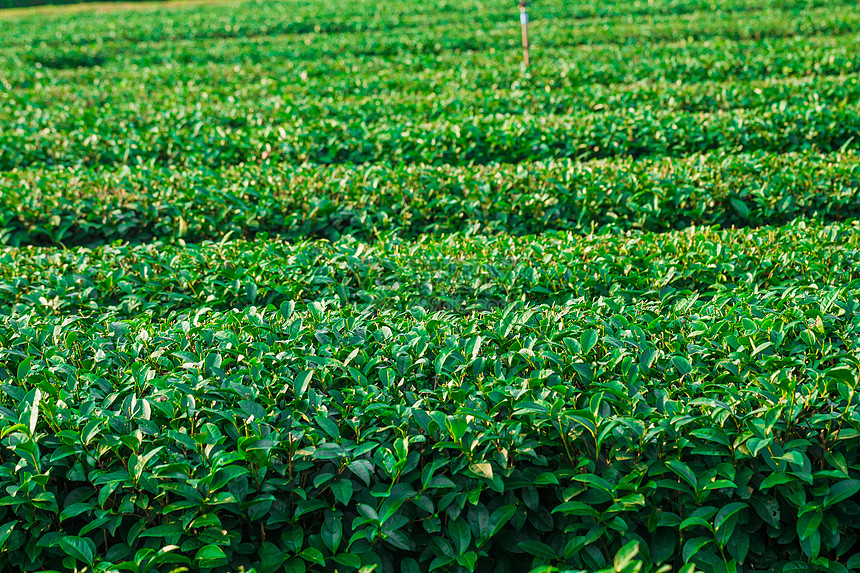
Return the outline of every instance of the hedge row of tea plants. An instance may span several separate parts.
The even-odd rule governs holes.
[[[486,100],[494,101],[498,111],[551,111],[544,100],[567,103],[573,109],[598,110],[627,101],[644,105],[698,97],[733,98],[735,106],[750,107],[746,100],[757,100],[759,107],[782,101],[838,101],[840,94],[849,98],[855,85],[857,38],[853,35],[836,38],[805,38],[776,42],[726,43],[711,47],[733,54],[734,59],[716,58],[713,49],[703,49],[699,44],[647,46],[595,46],[575,52],[558,50],[554,73],[537,73],[525,77],[505,66],[492,53],[436,54],[438,61],[409,66],[404,56],[395,60],[345,54],[309,65],[316,53],[265,54],[284,42],[261,46],[253,43],[227,44],[225,50],[244,46],[244,52],[221,51],[204,57],[193,43],[154,46],[163,60],[151,61],[152,52],[142,52],[139,60],[122,60],[111,65],[107,55],[54,50],[42,56],[35,54],[20,60],[20,51],[10,51],[3,82],[15,87],[15,98],[6,93],[0,101],[2,115],[30,122],[49,111],[52,119],[71,123],[68,113],[72,108],[84,113],[95,102],[112,105],[115,113],[128,107],[149,117],[164,111],[164,105],[186,110],[191,102],[211,110],[219,101],[226,106],[262,107],[269,114],[280,114],[278,105],[309,113],[320,108],[332,117],[353,117],[360,111],[384,116],[408,103],[422,115],[435,108],[451,105],[456,116],[458,102],[472,104],[472,112],[483,108]],[[163,51],[183,48],[188,52],[169,60]],[[618,64],[621,58],[638,60],[636,69]],[[356,98],[367,103],[357,111],[351,104]],[[470,67],[451,70],[457,62],[468,62]],[[177,78],[175,67],[183,66],[183,78]],[[767,89],[774,98],[763,100]],[[707,112],[705,101],[697,107]],[[436,97],[425,96],[432,89]]]
[[[43,244],[94,245],[120,240],[139,243],[154,240],[195,242],[207,239],[253,237],[262,232],[293,241],[311,237],[335,240],[346,233],[366,240],[394,230],[404,238],[477,229],[485,233],[504,232],[522,234],[556,230],[587,232],[602,228],[660,231],[696,225],[731,227],[779,225],[798,217],[829,221],[856,218],[860,210],[856,191],[860,183],[860,157],[854,151],[832,154],[712,154],[674,159],[608,160],[580,163],[565,161],[477,167],[384,166],[338,167],[262,165],[214,171],[205,169],[29,170],[0,174],[4,192],[0,200],[0,241],[9,245]]]
[[[167,105],[178,106],[192,96],[206,115],[222,113],[224,104],[239,95],[246,100],[265,100],[270,107],[267,119],[273,124],[285,121],[290,113],[308,118],[321,115],[344,120],[369,120],[408,116],[420,117],[426,121],[460,117],[479,111],[484,115],[519,113],[524,107],[535,113],[565,113],[573,111],[623,111],[632,106],[649,105],[667,111],[681,112],[768,108],[775,104],[801,107],[817,103],[835,103],[856,98],[859,89],[856,75],[845,75],[852,70],[799,77],[774,77],[770,74],[740,83],[724,78],[685,84],[657,79],[647,85],[640,82],[608,85],[594,82],[576,86],[576,98],[572,97],[563,77],[547,83],[526,81],[488,90],[488,83],[504,81],[497,77],[478,77],[473,85],[450,85],[451,78],[419,73],[419,78],[411,78],[437,90],[437,98],[428,98],[423,91],[414,91],[403,74],[387,79],[384,93],[331,82],[324,76],[309,76],[301,82],[291,81],[292,72],[282,76],[268,68],[242,68],[214,83],[206,80],[211,68],[200,66],[189,72],[178,87],[175,77],[163,71],[149,73],[146,86],[133,83],[134,73],[126,69],[79,71],[100,81],[85,82],[67,73],[52,74],[15,72],[20,90],[16,98],[0,101],[0,115],[22,121],[36,109],[54,103],[62,96],[65,105],[42,118],[44,124],[79,125],[81,119],[72,113],[75,103],[89,101],[110,102],[118,109],[134,104],[147,122]],[[130,96],[137,98],[148,96],[145,107],[131,100],[121,101]],[[505,97],[511,87],[518,93],[516,99]],[[315,98],[297,97],[309,90]],[[43,68],[50,62],[35,61]]]
[[[668,306],[655,302],[629,304],[609,297],[579,299],[553,307],[516,304],[469,318],[415,307],[408,312],[361,310],[336,300],[221,313],[200,309],[163,324],[146,319],[5,317],[0,328],[3,351],[3,511],[4,567],[26,568],[93,565],[97,569],[161,570],[165,563],[200,568],[243,565],[261,571],[377,567],[383,570],[467,569],[520,571],[547,564],[569,568],[602,568],[631,540],[649,562],[733,570],[740,562],[757,569],[776,566],[846,571],[858,564],[853,552],[860,527],[856,342],[860,323],[857,289],[792,287],[721,295],[704,303],[693,296]]]
[[[402,74],[387,79],[382,93],[341,80],[340,84],[325,80],[325,76],[314,74],[297,83],[269,68],[243,67],[213,82],[207,82],[206,74],[214,71],[208,66],[198,66],[180,83],[165,71],[149,71],[146,86],[133,82],[133,72],[126,69],[75,70],[96,81],[86,82],[70,73],[14,72],[20,90],[14,99],[0,100],[0,115],[19,120],[34,110],[63,98],[64,107],[51,109],[52,123],[74,124],[75,117],[68,114],[77,102],[91,101],[110,102],[122,110],[120,98],[149,96],[145,106],[136,108],[148,118],[158,114],[158,104],[176,106],[185,98],[207,99],[198,103],[206,113],[218,113],[221,105],[239,96],[246,100],[265,100],[272,109],[268,119],[284,120],[289,112],[306,117],[322,115],[344,119],[373,119],[415,115],[427,121],[465,116],[478,111],[485,115],[520,113],[524,107],[535,113],[556,113],[615,110],[622,111],[632,106],[645,105],[680,112],[770,108],[775,102],[781,105],[802,106],[818,103],[834,103],[855,98],[860,87],[850,69],[800,77],[780,77],[765,73],[761,78],[740,82],[725,78],[682,84],[672,80],[656,79],[646,85],[641,82],[613,84],[587,83],[576,86],[576,97],[571,97],[569,78],[528,79],[487,90],[491,82],[502,83],[504,78],[493,76],[476,76],[472,85],[449,84],[452,78],[422,71],[412,81],[439,91],[436,98],[428,98],[423,91],[414,91]],[[511,89],[517,92],[517,99],[506,97]],[[305,92],[311,92],[315,98],[299,97]]]
[[[161,11],[156,3],[148,11],[158,13],[156,18],[133,14],[99,14],[82,22],[69,20],[54,23],[54,29],[63,33],[50,35],[38,27],[39,21],[24,22],[9,34],[9,45],[19,45],[36,37],[49,46],[74,45],[119,43],[124,46],[139,42],[159,44],[180,41],[269,38],[286,35],[335,34],[351,39],[379,40],[379,36],[397,36],[385,38],[385,46],[396,46],[406,38],[422,38],[431,45],[442,43],[450,45],[465,41],[486,45],[486,35],[503,44],[514,43],[500,34],[500,29],[509,24],[512,10],[509,5],[498,4],[478,5],[460,0],[446,3],[417,7],[404,0],[394,0],[383,8],[376,6],[347,6],[337,2],[316,2],[298,14],[282,4],[264,5],[230,14],[216,7],[202,6],[170,15],[171,5]],[[540,38],[556,45],[672,40],[680,36],[701,41],[718,38],[751,39],[844,34],[854,30],[856,15],[843,11],[852,6],[850,0],[822,1],[794,0],[775,5],[764,0],[723,2],[716,12],[713,3],[702,1],[643,4],[629,0],[594,6],[582,4],[571,6],[556,0],[533,5],[530,11],[535,21],[541,21]],[[424,26],[433,23],[450,34],[433,36]],[[562,26],[572,28],[577,33],[563,35]],[[2,0],[6,2],[45,2],[41,0]],[[111,33],[105,34],[99,26],[112,26]],[[316,49],[337,45],[334,39]],[[475,34],[475,25],[480,26],[484,34]],[[60,0],[52,3],[67,3],[71,0]]]
[[[809,150],[828,152],[839,151],[860,137],[860,112],[851,102],[823,103],[801,107],[775,105],[770,109],[687,113],[637,107],[623,112],[573,112],[562,115],[476,115],[425,122],[418,118],[398,121],[382,118],[376,121],[296,117],[289,109],[281,118],[255,110],[220,106],[220,113],[210,114],[201,109],[167,110],[149,119],[124,105],[114,116],[109,105],[75,119],[75,125],[64,126],[45,112],[39,125],[8,123],[0,133],[0,169],[6,171],[34,166],[113,165],[198,165],[217,167],[271,160],[288,163],[351,164],[378,162],[461,165],[522,162],[549,159],[589,159],[622,156],[681,156],[715,150],[787,152]]]
[[[441,239],[430,235],[409,242],[390,234],[371,245],[349,238],[336,242],[312,241],[290,245],[270,240],[194,244],[183,246],[147,245],[50,250],[35,248],[6,249],[0,253],[0,314],[20,314],[96,316],[110,314],[127,318],[142,315],[161,318],[203,307],[220,310],[279,305],[291,301],[303,304],[336,299],[341,303],[380,309],[406,310],[416,305],[464,314],[504,307],[512,301],[535,303],[562,303],[574,298],[605,296],[632,301],[671,301],[691,296],[709,297],[736,289],[753,290],[804,285],[841,286],[860,279],[860,233],[856,223],[818,227],[799,223],[787,227],[721,231],[694,229],[657,235],[619,234],[582,237],[563,233],[524,237],[450,235]]]

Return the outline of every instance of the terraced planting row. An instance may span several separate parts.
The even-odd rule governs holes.
[[[367,240],[392,231],[407,239],[426,233],[473,231],[524,234],[556,230],[583,232],[616,229],[669,230],[695,225],[730,227],[779,225],[798,217],[834,221],[854,219],[860,211],[856,191],[860,181],[860,162],[855,151],[831,154],[712,154],[668,159],[537,162],[517,165],[471,166],[369,166],[347,167],[251,165],[217,171],[206,169],[33,169],[0,174],[4,194],[0,201],[0,240],[9,245],[45,244],[88,245],[120,240],[138,242],[154,240],[194,242],[207,239],[250,237],[265,233],[290,240],[325,238],[335,240],[346,233]]]
[[[245,1],[52,8],[0,15],[0,144],[0,570],[26,571],[463,573],[468,572],[732,573],[860,570],[860,281],[858,59],[860,24],[851,2],[736,0],[538,1],[532,7],[533,66],[521,70],[516,4],[482,2]]]
[[[611,298],[582,299],[560,306],[516,306],[462,319],[446,313],[337,310],[316,302],[298,314],[292,301],[278,310],[214,313],[201,309],[160,326],[144,319],[5,319],[0,336],[14,376],[6,370],[7,452],[31,471],[0,475],[14,495],[5,504],[17,517],[6,529],[11,565],[25,565],[24,554],[48,564],[68,553],[62,532],[52,532],[58,517],[85,559],[135,564],[165,563],[205,566],[248,564],[267,570],[339,563],[350,568],[375,562],[385,570],[403,563],[502,570],[560,561],[574,567],[603,568],[609,549],[634,539],[648,561],[681,564],[689,560],[718,569],[728,562],[766,565],[782,558],[802,562],[817,553],[845,557],[855,542],[858,481],[852,478],[859,436],[856,406],[857,290],[793,288],[758,293],[731,293],[700,304],[694,297],[669,309],[657,302],[628,304]],[[39,539],[25,533],[48,530]]]
[[[253,116],[209,117],[196,110],[177,116],[168,113],[142,126],[129,110],[114,119],[107,110],[92,113],[90,124],[67,132],[13,125],[0,136],[0,168],[7,170],[42,165],[201,165],[214,167],[259,162],[269,157],[279,162],[294,163],[351,164],[383,161],[459,165],[524,162],[545,159],[589,159],[620,156],[678,156],[720,149],[751,151],[791,152],[810,149],[823,152],[841,151],[860,135],[860,113],[853,105],[843,104],[821,104],[798,109],[783,106],[746,112],[682,113],[646,109],[621,113],[591,113],[556,116],[482,116],[432,122],[380,123],[327,120],[275,126]],[[172,130],[177,121],[185,128],[179,132]]]
[[[646,105],[666,111],[691,113],[738,109],[760,110],[777,106],[803,107],[812,104],[836,104],[856,99],[860,93],[860,85],[854,75],[824,75],[819,77],[771,78],[743,83],[711,81],[680,86],[673,82],[656,82],[652,84],[606,85],[594,84],[578,87],[575,99],[560,89],[532,89],[527,85],[518,85],[516,101],[505,96],[507,89],[488,94],[486,89],[459,89],[431,98],[420,92],[400,90],[383,93],[345,95],[330,84],[313,85],[315,99],[287,99],[286,95],[299,90],[295,84],[251,70],[242,73],[241,100],[236,102],[236,85],[230,82],[213,84],[189,78],[177,89],[175,77],[151,76],[146,86],[138,86],[135,95],[143,96],[151,89],[175,88],[156,98],[150,95],[147,108],[135,107],[140,113],[150,116],[159,114],[159,105],[181,105],[181,100],[206,97],[206,101],[194,106],[186,106],[185,113],[222,114],[224,102],[232,100],[238,105],[247,107],[246,100],[266,100],[267,121],[274,124],[285,120],[290,113],[303,117],[325,116],[343,121],[381,121],[407,117],[419,117],[428,122],[464,116],[477,110],[484,115],[519,113],[525,106],[534,113],[561,114],[572,112],[622,112],[633,106]],[[101,83],[82,87],[77,83],[60,79],[48,85],[40,84],[14,100],[0,103],[0,114],[14,121],[32,121],[27,112],[58,100],[72,98],[122,105],[114,99],[121,95],[127,97],[130,86],[127,78],[120,75],[105,85]],[[75,125],[81,122],[67,103],[62,109],[52,108],[50,116],[43,117],[40,125]],[[438,81],[438,90],[446,89],[443,81]]]
[[[608,296],[629,301],[672,301],[693,296],[709,298],[735,290],[754,291],[803,285],[842,287],[859,279],[860,229],[853,223],[814,228],[804,224],[747,231],[689,230],[659,235],[630,234],[583,237],[562,233],[528,237],[452,235],[440,240],[429,235],[411,242],[389,235],[371,245],[350,238],[335,243],[316,241],[287,245],[279,241],[208,243],[179,247],[125,246],[51,251],[32,248],[8,249],[0,255],[0,303],[12,315],[41,314],[91,316],[107,313],[128,317],[144,314],[158,318],[203,307],[218,310],[276,306],[292,301],[302,304],[319,302],[382,309],[407,310],[415,305],[466,314],[503,307],[515,301],[530,303],[562,303],[575,298]]]
[[[162,6],[151,4],[136,13],[109,11],[70,19],[67,14],[44,14],[39,18],[16,20],[17,26],[6,34],[8,46],[26,45],[36,39],[48,45],[76,45],[97,44],[181,41],[190,42],[215,39],[250,38],[285,35],[322,34],[340,34],[378,32],[385,35],[430,32],[420,26],[434,21],[469,28],[472,34],[491,28],[502,28],[509,23],[510,7],[502,4],[477,4],[460,0],[420,7],[402,0],[395,0],[384,5],[320,3],[306,5],[300,13],[278,3],[257,3],[253,10],[229,12],[218,6],[199,5],[175,18]],[[557,0],[535,4],[531,10],[537,19],[546,19],[545,26],[568,22],[579,28],[590,26],[579,38],[591,41],[609,29],[620,30],[647,40],[653,40],[649,26],[655,19],[678,30],[685,26],[699,26],[714,35],[720,35],[727,28],[745,29],[746,35],[760,35],[763,27],[774,25],[788,27],[783,17],[807,20],[806,26],[814,25],[809,15],[823,16],[830,26],[850,29],[854,16],[840,12],[840,8],[852,6],[848,1],[794,0],[782,2],[777,6],[766,0],[742,0],[721,2],[716,12],[711,1],[685,0],[646,4],[630,0],[594,5],[568,5]],[[39,26],[47,21],[52,26],[48,29]],[[808,27],[791,34],[810,31]],[[744,26],[745,20],[753,24]]]
[[[119,75],[130,79],[169,75],[174,66],[184,66],[182,77],[204,79],[203,72],[222,74],[256,68],[276,78],[285,78],[290,70],[304,73],[289,91],[296,92],[308,81],[334,86],[362,84],[409,87],[415,79],[418,87],[432,77],[446,77],[455,87],[474,88],[474,81],[496,81],[505,86],[526,79],[512,65],[518,56],[499,45],[444,45],[424,30],[409,38],[400,35],[350,36],[311,34],[305,36],[207,42],[183,41],[87,46],[42,47],[42,38],[28,38],[24,41],[36,45],[30,53],[6,47],[8,82],[49,83],[81,74],[108,78]],[[552,86],[576,87],[583,83],[610,84],[658,80],[687,83],[744,79],[784,78],[851,73],[857,65],[851,51],[857,49],[856,23],[844,33],[734,40],[718,36],[707,42],[667,41],[650,45],[646,42],[606,43],[578,47],[558,46],[555,37],[545,50],[550,59],[535,64],[531,77]],[[351,69],[355,74],[329,78],[331,71]],[[570,38],[570,32],[559,26],[556,34]],[[510,23],[502,22],[497,34],[504,34]],[[636,67],[622,65],[625,60],[636,60]],[[460,25],[474,34],[467,19]],[[518,46],[506,36],[505,46]],[[377,75],[381,70],[388,72],[384,78]],[[435,61],[421,61],[432,55]]]

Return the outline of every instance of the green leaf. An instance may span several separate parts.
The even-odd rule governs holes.
[[[313,370],[304,370],[295,377],[293,384],[294,391],[297,397],[302,397],[306,392],[313,376]]]
[[[310,562],[315,563],[321,566],[325,566],[325,560],[322,552],[314,548],[310,547],[303,550],[299,555],[303,559]]]
[[[95,508],[93,503],[76,502],[64,507],[59,516],[60,523],[61,522],[66,519],[77,516],[83,513],[91,511]]]
[[[245,284],[245,291],[246,297],[249,303],[253,304],[256,300],[258,292],[258,288],[257,284],[252,281]]]
[[[749,207],[745,203],[739,199],[734,198],[730,198],[730,203],[737,213],[744,219],[749,220],[751,213]]]
[[[41,389],[35,389],[33,397],[29,407],[29,432],[31,436],[35,433],[36,426],[38,421],[39,406],[42,396]]]
[[[440,555],[432,560],[429,567],[429,571],[432,572],[438,569],[446,566],[451,563],[455,561],[454,557],[446,555]],[[359,573],[365,573],[360,571]]]
[[[201,567],[212,567],[224,564],[227,560],[226,555],[219,545],[209,544],[199,549],[196,554],[194,560],[195,565]]]
[[[204,359],[204,363],[205,371],[207,376],[215,376],[219,373],[216,371],[221,368],[223,362],[223,358],[221,354],[216,352],[213,352],[206,355]]]
[[[743,563],[746,559],[749,552],[750,540],[749,534],[743,530],[738,531],[734,531],[726,546],[726,548],[731,556],[738,562]]]
[[[0,438],[4,438],[10,434],[15,432],[24,430],[28,430],[28,426],[24,424],[15,424],[6,428],[5,427],[1,433],[0,431]]]
[[[360,557],[354,553],[341,553],[332,556],[332,560],[337,563],[346,567],[351,567],[354,569],[358,569],[361,565],[361,557]]]
[[[814,510],[802,514],[798,519],[797,526],[797,532],[801,540],[804,540],[817,531],[822,521],[823,515],[820,511]]]
[[[821,532],[817,529],[813,531],[806,537],[800,540],[800,548],[809,559],[816,559],[819,555],[821,547]]]
[[[16,525],[20,523],[16,520],[5,523],[0,528],[0,548],[4,548],[6,542],[9,538]]]
[[[545,559],[556,560],[559,558],[552,548],[544,543],[534,540],[527,540],[517,543],[517,546],[524,551],[537,557]]]
[[[649,546],[651,552],[651,556],[654,561],[658,563],[665,561],[675,554],[678,541],[678,534],[672,528],[666,527],[658,527]]]
[[[241,410],[246,417],[247,418],[253,417],[258,421],[265,420],[267,414],[265,408],[264,408],[255,402],[248,400],[241,400],[238,404]]]
[[[514,412],[514,416],[519,415],[524,413],[535,414],[539,416],[548,414],[548,409],[544,405],[535,403],[533,402],[525,401],[517,404],[517,407]]]
[[[330,438],[337,440],[340,436],[340,431],[337,425],[330,419],[327,416],[319,415],[314,418],[314,420],[323,430]]]
[[[763,490],[768,489],[774,486],[786,483],[797,482],[797,478],[789,474],[782,472],[774,472],[764,479],[759,487]]]
[[[22,380],[26,378],[30,371],[31,370],[32,360],[30,357],[26,357],[18,366],[16,376],[18,380]]]
[[[697,478],[695,473],[685,464],[676,460],[671,460],[666,462],[667,466],[693,488],[694,492],[697,488]]]
[[[218,468],[213,475],[210,484],[210,491],[214,492],[226,486],[235,480],[242,476],[249,474],[249,469],[235,465],[231,465]]]
[[[732,502],[722,507],[716,515],[714,522],[714,529],[719,529],[728,518],[746,508],[749,507],[747,503],[741,502]]]
[[[472,551],[468,551],[461,554],[456,557],[456,562],[463,567],[469,572],[473,572],[477,564],[478,556],[476,552]]]
[[[386,529],[384,532],[384,538],[386,542],[401,550],[410,551],[414,549],[414,544],[410,536],[403,531]]]
[[[762,439],[758,438],[751,438],[746,441],[746,447],[750,450],[751,455],[755,457],[760,451],[768,447],[773,443],[773,439],[771,438]]]
[[[396,380],[396,370],[389,368],[384,368],[379,370],[379,376],[382,386],[387,388],[392,386]]]
[[[590,329],[585,331],[581,334],[580,343],[583,355],[586,355],[596,344],[598,340],[598,331],[594,329]]]
[[[712,541],[710,538],[704,537],[697,537],[687,541],[684,545],[682,555],[684,562],[689,562],[692,557]]]
[[[845,365],[841,365],[828,369],[826,372],[827,375],[838,380],[844,381],[852,385],[856,384],[857,381],[856,376],[856,368]]]
[[[676,368],[682,376],[686,376],[693,372],[693,368],[689,361],[685,357],[676,355],[672,357],[672,361]]]
[[[346,306],[349,301],[349,289],[343,284],[337,284],[336,290],[339,300],[342,306]]]
[[[295,309],[295,301],[286,301],[281,304],[280,309],[280,315],[284,320],[288,320],[292,315]]]
[[[410,557],[407,557],[401,561],[400,568],[400,573],[420,573],[421,570],[416,560]]]
[[[653,364],[657,356],[658,352],[655,348],[651,347],[646,347],[642,352],[640,359],[640,365],[644,368],[650,368]]]
[[[584,483],[586,483],[606,493],[611,496],[614,494],[614,488],[610,483],[603,478],[594,474],[580,474],[573,477],[574,480]]]
[[[288,561],[284,564],[284,573],[305,573],[306,569],[306,565],[304,561],[300,558],[295,558]]]
[[[330,487],[335,498],[338,502],[345,506],[349,504],[353,494],[353,485],[351,481],[347,479],[342,479],[332,483]]]
[[[182,526],[177,523],[172,523],[170,524],[165,524],[149,528],[141,532],[138,536],[139,538],[151,537],[164,538],[171,535],[181,534],[183,530]],[[195,519],[194,526],[201,527]]]
[[[639,551],[639,542],[634,540],[627,543],[616,553],[614,560],[614,566],[616,571],[621,571],[631,563]]]
[[[351,567],[357,569],[361,566],[361,560],[360,556],[354,553],[342,553],[331,557],[337,563],[346,567]]]
[[[409,490],[394,488],[391,494],[384,500],[379,508],[378,514],[381,522],[384,523],[394,517],[400,508],[400,507],[415,493]]]
[[[679,530],[682,531],[690,527],[702,527],[706,529],[712,529],[709,521],[700,516],[691,516],[683,521],[679,526]]]
[[[569,515],[583,515],[591,517],[597,517],[601,514],[590,505],[576,501],[570,501],[561,504],[552,510],[552,513],[560,512]]]
[[[506,505],[500,507],[493,511],[489,519],[490,537],[492,537],[498,533],[504,526],[516,513],[516,506],[510,505]]]
[[[362,480],[369,487],[373,468],[372,464],[366,460],[355,460],[347,465],[347,468],[354,474]]]
[[[584,381],[589,382],[593,380],[594,374],[591,365],[585,363],[577,362],[572,364],[573,369],[581,376]]]
[[[731,447],[731,444],[723,431],[715,428],[701,428],[691,432],[691,435],[708,441],[718,443],[727,447],[727,448]]]
[[[68,555],[91,566],[93,565],[95,556],[95,545],[90,539],[74,536],[65,536],[60,539],[59,546]]]
[[[476,359],[480,352],[483,340],[482,336],[477,336],[470,339],[466,344],[466,352],[472,362]]]
[[[487,462],[482,462],[480,463],[474,463],[470,464],[469,469],[475,474],[488,479],[493,479],[493,472],[492,465]]]
[[[325,545],[332,553],[336,553],[340,544],[342,537],[342,522],[340,518],[335,518],[329,513],[323,521],[321,525],[321,537]]]
[[[839,503],[851,497],[860,492],[860,480],[843,480],[831,486],[829,492],[824,499],[824,507],[829,507]]]
[[[463,519],[458,519],[449,521],[448,526],[448,533],[450,538],[455,544],[456,552],[463,555],[468,549],[471,542],[471,531],[468,525]]]

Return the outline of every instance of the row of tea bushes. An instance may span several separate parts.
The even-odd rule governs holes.
[[[151,245],[64,249],[0,249],[0,313],[97,316],[106,312],[128,317],[144,314],[157,318],[204,307],[217,310],[281,304],[289,299],[304,304],[325,300],[383,309],[406,310],[415,306],[464,314],[502,307],[512,302],[562,303],[570,298],[608,296],[629,301],[685,299],[692,293],[705,298],[735,289],[756,290],[803,285],[844,286],[860,279],[860,230],[855,223],[820,227],[802,224],[751,230],[692,229],[656,235],[633,233],[581,237],[563,233],[531,237],[452,235],[408,241],[390,235],[370,244],[346,238],[338,242],[306,241],[291,245],[272,240],[238,241],[181,246]]]
[[[378,567],[380,571],[451,569],[517,572],[544,565],[572,569],[605,567],[619,550],[633,541],[647,566],[693,564],[710,571],[733,571],[737,568],[846,571],[857,568],[860,416],[857,410],[857,346],[860,318],[857,288],[789,287],[757,293],[746,291],[664,305],[658,301],[633,303],[602,297],[552,306],[515,305],[471,317],[413,309],[401,312],[285,302],[278,311],[195,311],[166,323],[147,319],[3,317],[0,327],[3,426],[0,456],[2,567],[33,569],[94,565],[97,570],[163,571],[166,566],[253,568],[259,571]]]
[[[0,240],[7,245],[47,244],[94,245],[120,240],[134,242],[183,239],[187,242],[234,237],[253,237],[262,232],[290,240],[321,238],[335,240],[346,233],[367,240],[392,231],[404,237],[472,230],[521,234],[560,230],[582,233],[602,228],[660,231],[696,225],[741,226],[780,225],[799,217],[828,221],[857,218],[859,212],[860,162],[855,151],[825,155],[806,153],[780,155],[765,153],[726,155],[716,153],[685,158],[617,159],[584,163],[564,161],[476,167],[426,166],[247,166],[215,171],[204,169],[37,169],[0,174]]]

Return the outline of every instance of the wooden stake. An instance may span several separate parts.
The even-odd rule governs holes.
[[[524,0],[519,3],[522,36],[523,56],[524,64],[525,68],[528,68],[530,64],[528,34],[528,26],[529,18],[526,9],[527,4]]]

